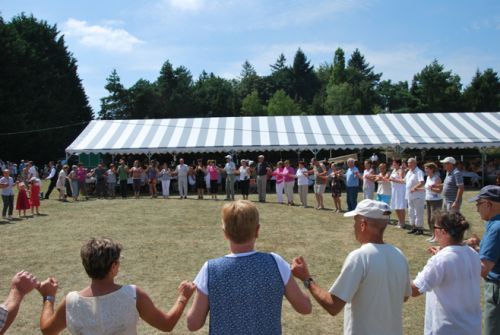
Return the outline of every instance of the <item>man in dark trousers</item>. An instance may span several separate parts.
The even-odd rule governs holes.
[[[58,164],[57,168],[53,161],[48,162],[49,168],[49,174],[46,179],[46,180],[50,180],[50,183],[47,191],[45,195],[44,199],[49,199],[49,197],[54,188],[55,188],[59,173],[60,169],[59,165]]]

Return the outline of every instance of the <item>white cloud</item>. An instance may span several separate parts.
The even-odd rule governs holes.
[[[205,6],[206,2],[206,0],[167,0],[169,6],[173,8],[188,11],[197,11],[201,9]]]
[[[114,28],[108,25],[89,25],[86,21],[69,18],[63,25],[63,33],[70,38],[75,38],[83,45],[89,47],[100,48],[107,51],[124,52],[129,52],[133,50],[134,46],[145,43],[125,30],[120,28]]]

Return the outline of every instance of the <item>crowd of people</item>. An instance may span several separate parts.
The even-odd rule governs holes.
[[[150,198],[156,198],[160,192],[165,199],[170,198],[171,182],[175,182],[180,199],[187,199],[191,185],[195,186],[197,199],[204,199],[207,189],[211,199],[217,200],[221,184],[227,201],[221,212],[224,236],[229,242],[229,255],[206,261],[193,282],[183,281],[178,288],[178,298],[167,313],[156,307],[147,293],[134,285],[120,285],[114,282],[120,267],[121,245],[109,238],[93,238],[81,248],[81,260],[90,279],[89,286],[78,292],[70,292],[55,309],[55,300],[58,284],[54,276],[40,283],[32,274],[22,271],[12,278],[11,292],[0,309],[0,334],[4,333],[14,319],[24,296],[36,288],[44,298],[40,327],[43,334],[57,334],[66,328],[73,334],[135,334],[138,318],[161,331],[171,331],[182,315],[188,301],[194,293],[194,300],[187,315],[187,329],[194,331],[202,328],[210,314],[210,334],[281,334],[281,300],[285,297],[299,314],[311,313],[311,301],[293,278],[299,278],[315,300],[329,313],[334,316],[344,309],[344,333],[349,334],[402,334],[402,304],[409,298],[426,293],[425,334],[481,334],[480,277],[485,278],[485,334],[500,334],[500,308],[497,303],[500,292],[500,186],[485,186],[474,199],[480,216],[488,223],[482,241],[475,235],[464,241],[464,234],[470,225],[460,211],[464,189],[463,174],[452,156],[436,162],[427,162],[420,168],[415,158],[393,159],[390,165],[367,159],[359,167],[351,157],[344,165],[312,159],[310,164],[300,160],[296,168],[287,160],[271,165],[261,154],[256,162],[241,159],[238,167],[229,154],[220,166],[213,160],[198,159],[191,167],[182,159],[174,166],[152,160],[146,166],[136,159],[130,167],[122,158],[118,162],[87,169],[81,163],[71,166],[50,162],[44,178],[50,182],[46,194],[40,192],[41,178],[33,163],[27,162],[20,173],[13,177],[9,168],[4,169],[0,184],[4,208],[1,216],[8,221],[13,215],[14,187],[18,187],[16,209],[22,217],[30,207],[33,215],[39,214],[40,198],[49,199],[51,192],[57,188],[59,200],[66,202],[69,195],[75,202],[91,196],[115,198],[117,188],[122,198],[127,198],[131,187],[135,198],[139,198],[146,188]],[[299,255],[289,265],[279,254],[258,252],[254,247],[259,233],[259,212],[248,198],[253,184],[260,202],[265,204],[271,184],[280,204],[295,205],[295,189],[302,207],[308,207],[307,196],[312,185],[317,210],[325,210],[324,195],[328,187],[331,193],[335,212],[343,212],[341,197],[345,190],[347,210],[344,216],[354,218],[354,234],[361,247],[348,255],[338,277],[327,292],[312,279],[306,260]],[[412,281],[404,252],[384,242],[383,235],[392,213],[396,213],[397,227],[404,228],[407,214],[410,228],[408,234],[423,235],[425,210],[431,236],[427,241],[435,243],[429,250],[434,255]],[[234,201],[237,188],[244,200]],[[358,195],[361,190],[363,200],[358,203]]]
[[[225,200],[234,200],[236,191],[246,200],[253,193],[258,193],[258,202],[266,202],[266,195],[271,191],[275,191],[278,203],[293,206],[309,207],[307,195],[312,187],[315,197],[315,209],[322,210],[326,209],[324,195],[327,190],[331,193],[334,212],[343,212],[342,193],[345,192],[347,210],[352,211],[356,206],[360,190],[364,199],[375,199],[389,204],[396,215],[396,227],[405,228],[407,215],[411,234],[423,235],[425,220],[432,234],[432,213],[439,208],[460,210],[464,188],[464,175],[457,161],[451,156],[439,161],[429,161],[419,167],[415,157],[404,160],[396,158],[389,163],[379,162],[377,157],[365,160],[360,164],[352,157],[342,164],[314,159],[309,162],[300,161],[294,166],[289,160],[279,161],[274,164],[269,163],[262,154],[256,161],[241,159],[238,166],[231,155],[226,155],[224,164],[219,164],[214,160],[198,159],[189,166],[181,157],[176,165],[152,160],[145,164],[136,159],[129,165],[123,158],[107,165],[100,163],[94,168],[85,168],[81,162],[71,165],[49,162],[43,178],[50,181],[46,194],[40,193],[40,175],[32,161],[22,166],[22,173],[12,177],[12,168],[3,169],[3,177],[0,182],[4,204],[2,215],[4,219],[11,219],[14,201],[13,185],[17,185],[19,190],[16,205],[19,215],[26,215],[26,210],[32,208],[32,215],[39,212],[40,196],[47,200],[56,188],[59,201],[68,202],[68,197],[76,201],[87,199],[92,195],[98,198],[115,198],[118,193],[124,199],[128,197],[131,190],[135,199],[145,192],[153,199],[160,195],[167,200],[177,191],[180,199],[186,199],[192,190],[199,201],[208,196],[217,201],[221,188],[225,194]],[[428,241],[434,242],[432,235]],[[299,200],[295,199],[297,192]]]
[[[93,238],[83,245],[80,252],[82,264],[91,282],[81,290],[68,293],[56,307],[57,279],[51,276],[41,283],[34,275],[23,271],[15,275],[12,281],[10,294],[0,308],[0,334],[4,333],[14,321],[23,297],[36,288],[43,298],[40,327],[43,334],[58,334],[66,328],[71,334],[137,334],[137,320],[142,319],[151,326],[163,331],[170,331],[175,327],[192,295],[194,299],[186,316],[188,331],[195,331],[203,327],[209,317],[209,334],[280,334],[283,296],[287,299],[295,311],[301,314],[311,314],[312,306],[307,290],[321,307],[334,316],[344,309],[344,334],[403,334],[402,305],[410,298],[426,293],[424,334],[474,335],[482,333],[482,316],[480,300],[480,279],[484,277],[484,335],[500,334],[500,307],[498,300],[500,285],[500,186],[485,186],[470,202],[475,202],[480,218],[486,221],[486,229],[481,242],[476,236],[464,242],[464,234],[470,226],[465,217],[454,206],[434,211],[432,215],[433,229],[438,246],[429,249],[433,255],[412,281],[408,262],[402,250],[384,242],[384,234],[392,209],[386,202],[364,199],[343,216],[354,218],[354,236],[361,246],[348,255],[338,276],[329,290],[325,290],[313,279],[307,261],[301,256],[294,258],[290,265],[279,254],[256,251],[256,242],[259,235],[259,212],[254,203],[247,200],[239,200],[226,203],[220,212],[224,239],[228,241],[229,255],[206,261],[193,282],[183,281],[178,288],[178,297],[168,312],[158,309],[144,290],[134,285],[120,285],[114,281],[119,272],[122,246],[109,238]],[[420,183],[418,173],[413,170],[415,183]],[[304,289],[300,288],[294,277],[303,282]]]

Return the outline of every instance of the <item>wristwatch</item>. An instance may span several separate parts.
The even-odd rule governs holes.
[[[312,282],[313,284],[314,280],[311,278],[309,278],[305,280],[304,279],[303,283],[305,287],[305,288],[309,289]]]
[[[47,295],[48,296],[44,296],[43,299],[44,302],[47,301],[55,302],[55,296]]]

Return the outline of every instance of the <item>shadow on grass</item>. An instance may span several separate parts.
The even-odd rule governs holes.
[[[5,225],[14,224],[14,223],[13,221],[5,220],[0,220],[0,225]]]

